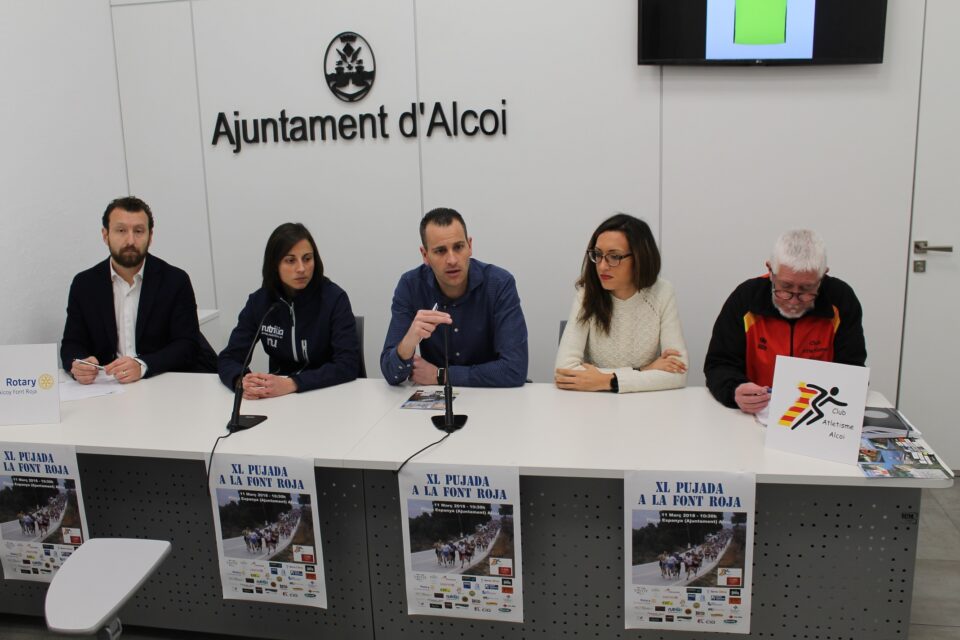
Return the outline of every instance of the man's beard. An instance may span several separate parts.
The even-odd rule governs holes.
[[[771,294],[773,305],[781,316],[789,320],[797,319],[805,315],[810,309],[804,308],[795,312],[788,312],[781,308],[781,306],[777,304],[778,300],[775,296]]]
[[[131,268],[138,267],[145,259],[146,252],[141,253],[134,248],[127,247],[118,253],[112,250],[111,251],[111,256],[115,263],[125,268]]]

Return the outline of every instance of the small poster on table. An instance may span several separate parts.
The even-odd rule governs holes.
[[[325,608],[327,603],[313,463],[313,459],[245,455],[217,454],[213,459],[210,476],[213,512],[224,598],[291,604]]]
[[[407,466],[399,475],[408,614],[428,615],[514,622],[523,622],[523,611],[519,503],[519,475],[517,467],[451,466],[413,463]]]
[[[773,387],[769,410],[765,444],[769,447],[803,455],[852,465],[857,463],[870,372],[869,368],[791,357],[777,356]]]
[[[443,411],[445,408],[444,388],[439,388],[430,390],[419,388],[401,405],[401,409],[415,409],[435,411]],[[451,394],[454,401],[459,392],[455,390]]]
[[[49,582],[63,563],[87,538],[88,532],[79,478],[75,448],[71,446],[42,444],[0,444],[0,558],[5,578]]]
[[[625,628],[707,631],[748,634],[750,625],[755,491],[755,476],[749,473],[628,471],[624,479],[625,585]]]
[[[887,438],[883,437],[871,438],[864,436],[861,440],[859,456],[859,465],[865,477],[874,478],[904,478],[945,479],[953,477],[953,473],[922,438]]]

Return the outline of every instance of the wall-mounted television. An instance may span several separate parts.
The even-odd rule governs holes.
[[[788,64],[792,65],[881,63],[883,58],[887,0],[639,0],[639,64],[665,65],[747,65]]]

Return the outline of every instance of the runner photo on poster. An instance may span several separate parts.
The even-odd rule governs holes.
[[[223,454],[215,457],[211,476],[214,504],[214,521],[218,537],[224,598],[255,600],[326,607],[326,600],[318,519],[315,506],[315,490],[312,460]]]
[[[726,586],[730,576],[744,576],[746,512],[701,512],[641,510],[634,509],[633,513],[632,584],[707,587]],[[715,569],[723,569],[723,577]]]
[[[306,546],[312,547],[314,535],[311,519],[311,496],[307,494],[221,489],[217,489],[222,541],[225,556],[248,560],[293,561],[294,548],[301,550]]]
[[[519,499],[519,476],[516,468],[478,467],[440,467],[423,464],[410,464],[400,476],[401,503],[407,584],[408,613],[522,622],[522,602],[519,521],[515,508]]]
[[[755,487],[753,474],[720,473],[628,472],[625,478],[625,533],[626,555],[625,616],[626,628],[641,628],[749,633],[751,578]]]
[[[2,463],[0,470],[0,560],[5,578],[49,582],[62,564],[87,537],[87,527],[79,484],[75,451],[73,447],[49,445],[13,445],[1,444]]]
[[[495,559],[497,567],[512,567],[514,557],[513,536],[513,505],[465,503],[437,501],[408,500],[411,566],[414,571],[482,576],[490,575],[490,558]]]

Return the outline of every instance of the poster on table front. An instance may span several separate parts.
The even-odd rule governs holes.
[[[630,471],[625,474],[624,530],[625,534],[625,628],[709,631],[748,634],[750,621],[755,491],[755,475],[747,473]]]
[[[224,598],[300,605],[326,608],[327,603],[313,463],[312,459],[246,455],[216,454],[211,467],[210,483],[214,522]]]
[[[517,467],[464,466],[409,464],[399,475],[408,614],[518,622],[523,621],[519,485],[519,473]]]
[[[0,443],[0,560],[5,578],[49,582],[65,561],[89,537],[79,478],[75,449],[71,446],[40,444],[18,444]]]

